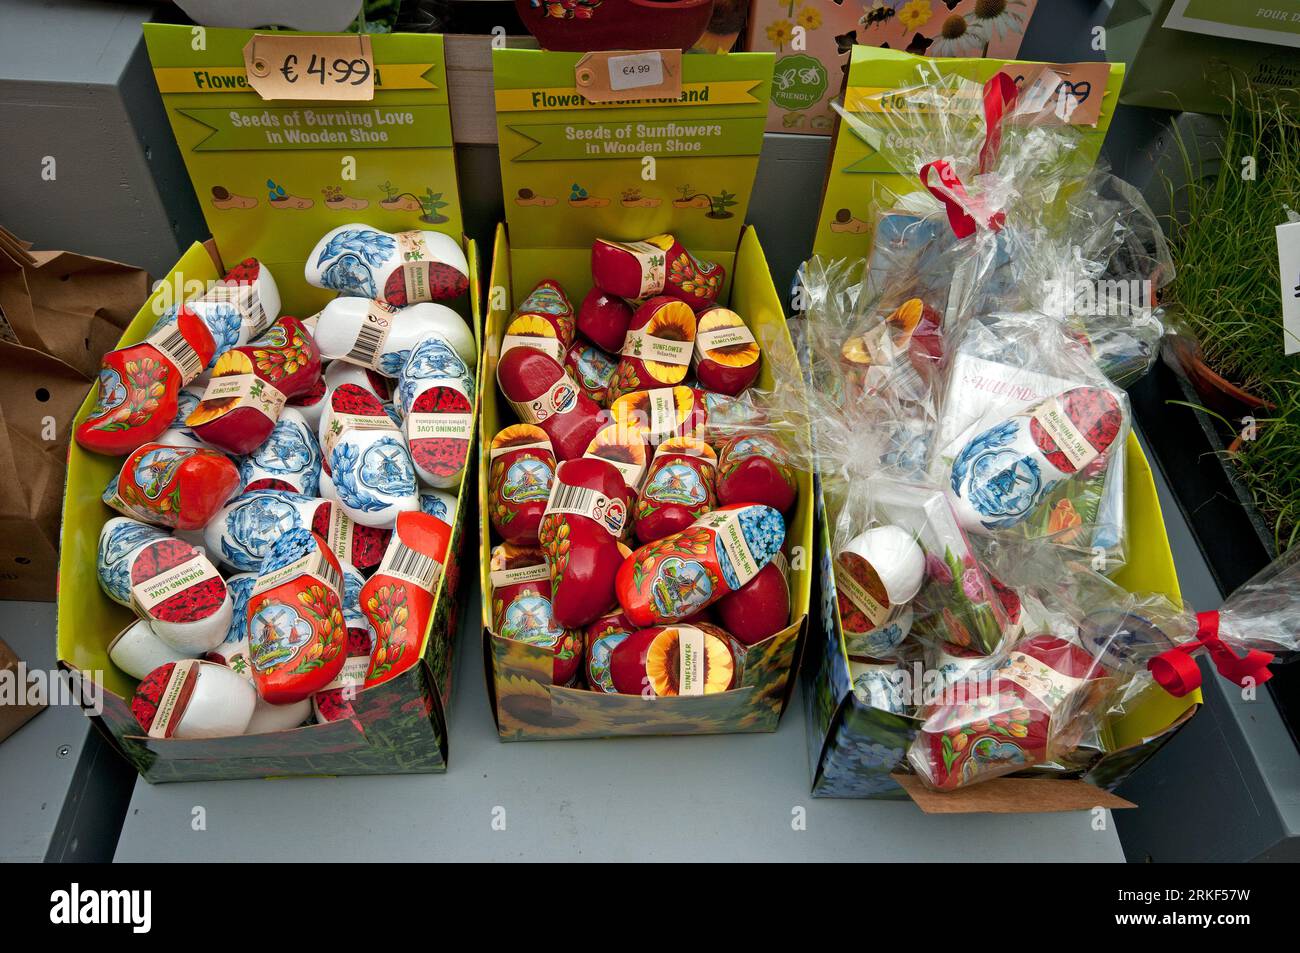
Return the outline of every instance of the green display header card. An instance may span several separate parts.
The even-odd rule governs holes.
[[[268,265],[280,288],[285,313],[305,316],[318,310],[333,294],[304,284],[303,265],[314,244],[328,229],[355,221],[389,231],[429,229],[462,238],[463,226],[452,137],[442,36],[430,34],[372,35],[375,93],[368,101],[263,100],[248,82],[242,50],[254,31],[145,23],[144,34],[154,73],[178,145],[209,227],[227,265],[251,255]],[[296,78],[309,83],[310,62],[298,64]]]
[[[826,258],[863,258],[870,253],[875,215],[896,197],[921,190],[919,175],[903,176],[841,119],[838,126],[818,220],[813,253]],[[918,65],[938,65],[941,69],[982,84],[1004,68],[1021,84],[1045,64],[1023,61],[974,58],[925,58],[898,51],[856,45],[852,52],[845,102],[864,102],[894,89],[904,89],[919,83]],[[1098,157],[1117,102],[1124,72],[1124,64],[1096,64],[1099,69],[1109,68],[1109,78],[1104,90],[1091,92],[1102,97],[1096,125],[1080,126],[1082,154],[1094,161]]]
[[[679,99],[591,104],[575,89],[575,67],[583,54],[497,48],[493,54],[496,105],[505,209],[513,249],[586,248],[598,237],[630,241],[669,231],[700,254],[735,251],[744,222],[762,147],[774,63],[773,54],[687,55],[682,58],[682,91]]]

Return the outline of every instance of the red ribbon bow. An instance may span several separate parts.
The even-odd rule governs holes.
[[[1157,683],[1174,697],[1182,697],[1202,685],[1201,671],[1192,656],[1201,646],[1207,650],[1220,675],[1242,687],[1248,684],[1261,685],[1273,676],[1267,667],[1275,658],[1274,654],[1252,649],[1239,658],[1219,636],[1220,617],[1218,611],[1198,613],[1198,629],[1196,640],[1159,654],[1148,662],[1148,668]]]
[[[990,213],[983,202],[969,195],[959,177],[946,160],[937,160],[924,165],[918,172],[923,185],[945,205],[950,225],[957,238],[966,238],[973,234],[977,227],[976,214],[992,231],[1000,230],[1006,220],[1003,212]],[[1001,142],[1001,127],[1005,116],[1016,100],[1018,93],[1014,80],[1006,73],[998,72],[983,87],[983,99],[986,133],[979,155],[979,169],[981,174],[990,172]],[[931,182],[932,172],[938,174],[938,185]]]

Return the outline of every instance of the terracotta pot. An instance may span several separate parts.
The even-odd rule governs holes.
[[[586,52],[596,50],[690,49],[703,34],[712,14],[714,0],[573,0],[516,0],[516,8],[523,23],[546,50]]]
[[[1196,342],[1188,338],[1176,336],[1169,339],[1169,348],[1175,360],[1207,408],[1231,420],[1262,410],[1276,410],[1276,405],[1247,391],[1226,379],[1210,368]]]

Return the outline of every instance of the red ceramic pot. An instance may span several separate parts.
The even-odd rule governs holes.
[[[531,347],[516,347],[502,356],[497,368],[497,383],[523,423],[539,425],[549,436],[558,460],[570,460],[581,456],[601,426],[601,409],[581,391],[557,360]]]
[[[577,329],[597,346],[607,352],[614,354],[621,352],[633,314],[633,308],[623,299],[594,287],[583,300],[577,318]]]
[[[75,438],[79,445],[91,452],[120,456],[156,438],[170,426],[177,413],[177,395],[182,388],[201,373],[215,353],[215,342],[206,324],[186,307],[180,307],[175,324],[165,323],[142,342],[104,355],[98,377],[96,402],[86,420],[76,428]]]
[[[127,457],[118,475],[105,491],[104,502],[125,515],[153,524],[186,531],[203,529],[237,490],[240,482],[239,472],[226,456],[213,450],[189,447],[177,447],[151,442],[139,447]]]
[[[634,314],[621,354],[618,369],[608,392],[611,401],[630,392],[680,385],[688,373],[693,350],[697,323],[694,311],[684,302],[668,296],[657,296],[643,303]]]
[[[266,441],[288,399],[310,392],[316,385],[321,373],[320,352],[312,336],[296,317],[283,316],[258,340],[226,352],[217,361],[210,384],[199,404],[186,420],[186,424],[201,439],[215,447],[240,456],[250,453]]]
[[[716,456],[711,448],[701,440],[693,438],[671,438],[660,444],[647,472],[635,508],[635,528],[637,539],[643,544],[655,541],[686,529],[699,517],[716,506],[715,485]]]
[[[1018,771],[1049,759],[1056,751],[1068,749],[1078,739],[1062,735],[1067,726],[1053,723],[1057,714],[1084,712],[1099,700],[1109,681],[1108,674],[1090,654],[1070,642],[1042,634],[1020,642],[1006,660],[971,670],[961,684],[967,689],[961,705],[932,706],[922,710],[923,722],[909,752],[909,761],[926,783],[939,790],[949,790]],[[1081,731],[1086,719],[1079,719],[1074,731]]]
[[[516,9],[525,26],[545,50],[585,52],[597,50],[690,49],[705,31],[713,11],[713,0],[516,0]]]
[[[611,608],[615,601],[614,590],[615,578],[623,561],[619,540],[630,514],[629,494],[622,474],[610,463],[593,457],[561,462],[556,471],[555,482],[539,532],[539,542],[548,559],[551,575],[553,612],[556,623],[568,630],[583,627]]]
[[[361,590],[360,605],[376,634],[376,640],[365,682],[367,688],[389,680],[408,670],[418,662],[423,638],[432,610],[435,592],[445,564],[451,536],[451,527],[441,519],[421,512],[405,512],[398,515],[395,530],[382,562]]]
[[[779,550],[784,540],[785,527],[780,513],[764,505],[743,505],[718,509],[700,518],[686,530],[645,545],[633,552],[618,571],[615,588],[619,603],[630,621],[639,626],[661,625],[685,619],[747,584]]]
[[[699,313],[693,363],[698,383],[706,390],[731,396],[738,395],[752,384],[759,374],[761,355],[759,347],[750,329],[736,312],[720,307],[710,307]]]
[[[761,503],[785,513],[791,509],[797,496],[798,488],[793,471],[787,462],[788,455],[777,439],[763,434],[754,434],[729,439],[722,445],[718,457],[717,495],[719,502],[725,505],[745,503]]]
[[[658,626],[638,631],[617,645],[610,654],[610,677],[617,693],[656,697],[693,696],[725,692],[734,685],[736,666],[730,640],[726,633],[708,624]]]
[[[752,646],[769,638],[784,629],[790,622],[790,595],[786,576],[778,562],[774,560],[760,570],[756,576],[734,593],[721,599],[714,607],[721,624],[737,641],[746,646]]]
[[[550,495],[556,463],[549,439],[541,428],[532,425],[518,424],[504,428],[493,438],[489,453],[488,506],[491,525],[498,536],[506,542],[521,545],[536,545],[538,529]]]
[[[519,547],[503,544],[493,549],[490,565],[492,589],[493,631],[504,638],[549,649],[553,652],[553,684],[570,687],[576,681],[582,659],[582,633],[565,629],[556,623],[553,616],[551,580],[546,555],[537,547]]]

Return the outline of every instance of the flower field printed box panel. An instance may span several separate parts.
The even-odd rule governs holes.
[[[86,712],[115,748],[151,783],[291,776],[426,773],[446,771],[448,754],[446,714],[451,688],[453,646],[462,607],[458,593],[462,562],[469,553],[464,517],[473,491],[469,467],[455,491],[458,506],[452,523],[447,564],[436,585],[430,620],[419,642],[419,662],[401,674],[354,695],[350,717],[265,734],[196,739],[150,738],[132,712],[131,701],[137,683],[109,659],[109,643],[133,621],[132,612],[108,598],[101,586],[98,557],[100,531],[113,514],[100,497],[104,487],[113,477],[121,461],[84,450],[75,441],[70,450],[63,513],[57,615],[57,645],[59,666],[96,685],[103,706]],[[124,332],[119,347],[143,340],[165,309],[170,290],[213,283],[222,275],[216,243],[196,244],[189,249]],[[471,326],[481,328],[479,264],[475,243],[465,243],[470,285]],[[74,421],[79,425],[89,417],[97,395],[92,387]],[[302,284],[301,276],[285,272],[281,285]]]
[[[515,417],[495,382],[507,323],[513,310],[539,281],[550,278],[584,294],[590,283],[591,252],[585,248],[512,249],[503,226],[497,233],[480,379],[491,392],[484,397],[479,495],[485,667],[500,737],[507,741],[775,731],[789,698],[808,617],[812,583],[813,495],[811,474],[796,471],[797,500],[788,517],[782,553],[788,565],[789,614],[783,629],[737,652],[735,681],[730,689],[709,694],[647,697],[556,685],[557,666],[568,662],[563,653],[582,650],[560,642],[556,648],[505,637],[491,623],[499,607],[495,605],[492,564],[495,536],[489,496],[492,436],[508,426]],[[719,299],[745,318],[764,354],[773,358],[763,363],[755,387],[803,387],[796,370],[789,379],[775,379],[773,369],[798,367],[784,316],[755,231],[749,227],[742,232],[736,249],[724,257],[729,278]]]
[[[747,50],[774,52],[777,57],[767,130],[773,132],[831,136],[837,119],[831,104],[842,92],[852,48],[857,45],[949,58],[955,57],[1013,59],[1017,54],[1038,0],[867,0],[845,3],[834,0],[753,0],[748,27]]]

